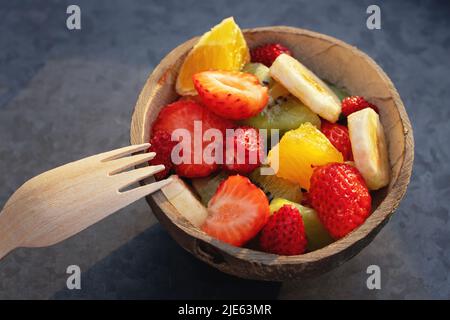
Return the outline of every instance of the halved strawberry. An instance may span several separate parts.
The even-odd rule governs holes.
[[[206,163],[203,158],[203,151],[210,141],[203,141],[203,135],[206,130],[213,128],[220,130],[225,136],[225,129],[235,127],[231,121],[225,120],[220,118],[203,106],[193,100],[185,100],[177,101],[164,107],[160,112],[153,125],[152,132],[164,131],[171,135],[175,129],[186,129],[190,134],[191,146],[190,150],[182,150],[190,153],[186,157],[190,159],[189,163],[174,164],[175,172],[180,176],[192,178],[195,177],[202,177],[207,176],[219,168],[219,163]],[[195,163],[194,154],[194,140],[202,141],[201,158],[199,163]],[[194,125],[195,121],[199,121],[202,130],[201,137],[194,136]]]
[[[257,234],[268,221],[270,213],[268,201],[263,191],[250,182],[248,178],[238,175],[229,177],[220,184],[215,194],[208,204],[208,216],[201,229],[208,234],[220,240],[235,246],[241,246],[257,235]]]
[[[195,74],[193,77],[194,86],[198,93],[201,100],[205,106],[218,115],[227,119],[239,120],[249,118],[257,114],[267,105],[269,97],[267,87],[261,86],[257,77],[249,73],[222,71],[206,71]]]

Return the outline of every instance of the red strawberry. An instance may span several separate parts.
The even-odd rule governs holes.
[[[347,127],[340,124],[335,123],[331,123],[323,119],[321,126],[321,130],[323,133],[329,140],[337,150],[341,152],[344,158],[344,161],[352,161],[353,159],[350,137],[349,136],[349,132]]]
[[[164,131],[172,135],[173,131],[177,129],[186,129],[190,134],[191,146],[190,150],[183,149],[180,153],[180,156],[184,156],[190,159],[189,163],[174,164],[177,175],[185,177],[202,177],[207,176],[220,167],[216,162],[210,163],[206,163],[201,153],[199,163],[194,163],[194,141],[201,141],[202,152],[210,142],[208,141],[203,141],[203,133],[210,128],[214,128],[219,129],[225,136],[225,129],[234,127],[234,123],[220,118],[211,112],[206,108],[193,100],[180,100],[164,107],[160,112],[153,126],[153,133],[160,131]],[[201,124],[201,137],[194,136],[194,121],[199,121],[198,124]],[[187,156],[184,152],[190,153]]]
[[[261,232],[260,241],[260,246],[264,251],[280,255],[296,255],[301,254],[305,251],[307,244],[306,234],[302,217],[298,209],[290,205],[284,205],[269,218],[269,220]]]
[[[225,162],[224,167],[228,170],[243,174],[249,173],[260,166],[260,153],[264,143],[257,129],[246,126],[235,128],[235,134],[231,137],[226,137],[232,141],[227,141],[227,148],[225,156]]]
[[[255,48],[250,51],[251,57],[251,61],[254,62],[261,63],[269,67],[271,66],[273,62],[279,55],[283,53],[290,55],[292,54],[289,49],[280,44],[276,44],[272,43],[273,44],[268,44],[260,46]]]
[[[248,178],[239,175],[235,175],[229,177],[220,184],[215,194],[208,204],[208,216],[201,229],[208,234],[220,240],[235,246],[241,246],[254,237],[266,223],[269,217],[269,203],[263,191],[250,182]]]
[[[261,85],[257,77],[249,73],[221,71],[207,71],[194,74],[193,79],[194,85],[203,104],[216,114],[227,119],[239,120],[249,118],[259,113],[266,105],[269,99],[267,87]]]
[[[161,180],[165,178],[169,173],[173,167],[173,164],[171,160],[171,152],[176,143],[177,142],[171,141],[171,135],[164,131],[159,130],[159,131],[154,132],[150,140],[151,145],[148,151],[156,152],[156,156],[151,160],[149,162],[150,165],[154,165],[163,164],[166,168],[160,172],[155,174],[156,180]]]
[[[364,99],[363,97],[359,96],[349,96],[351,97],[347,97],[342,100],[342,114],[345,116],[351,115],[350,114],[368,107],[373,109],[375,112],[379,113],[378,107],[374,105]]]
[[[367,187],[363,178],[357,169],[349,164],[337,163],[331,163],[326,165],[315,168],[311,179],[311,183],[309,191],[309,197],[313,207],[317,212],[321,221],[332,237],[338,239],[343,237],[363,223],[370,214],[371,210],[371,197]]]

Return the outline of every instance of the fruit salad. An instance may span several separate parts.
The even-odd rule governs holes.
[[[149,164],[163,164],[166,169],[156,175],[156,179],[164,179],[171,174],[173,182],[161,189],[168,201],[195,227],[209,235],[233,246],[246,246],[251,243],[251,248],[278,255],[298,255],[320,249],[346,236],[365,222],[372,212],[372,192],[388,185],[390,180],[389,161],[385,134],[379,115],[379,108],[361,96],[351,96],[343,90],[320,78],[301,62],[302,58],[286,43],[268,43],[249,48],[242,32],[233,18],[227,18],[203,35],[182,62],[174,88],[179,96],[177,100],[162,107],[151,129],[150,149],[158,154]]]

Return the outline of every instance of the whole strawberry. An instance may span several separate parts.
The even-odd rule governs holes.
[[[372,108],[375,112],[379,113],[379,111],[377,107],[366,100],[362,97],[360,96],[351,96],[343,99],[341,104],[342,106],[342,113],[345,117],[357,111],[367,108]]]
[[[362,176],[356,168],[348,164],[338,163],[331,163],[326,165],[315,168],[311,180],[309,192],[309,198],[313,207],[317,212],[321,221],[332,237],[338,239],[343,237],[363,223],[370,214],[371,210],[371,196]]]
[[[269,67],[271,66],[273,62],[279,55],[283,53],[290,55],[292,54],[289,49],[280,44],[271,43],[273,44],[268,44],[260,46],[255,48],[250,51],[251,57],[251,61],[254,62],[261,63]]]
[[[263,147],[263,141],[257,129],[247,126],[243,126],[235,129],[235,133],[232,137],[227,137],[224,168],[227,170],[243,174],[249,173],[261,165],[260,154]]]
[[[352,161],[353,159],[351,144],[348,128],[346,126],[335,123],[331,123],[323,119],[321,126],[321,130],[323,134],[324,134],[337,150],[341,152],[344,158],[344,161]]]
[[[150,140],[151,147],[150,145],[149,151],[156,153],[155,157],[151,160],[149,162],[150,165],[157,165],[162,164],[166,167],[163,171],[159,172],[154,175],[156,180],[161,180],[167,177],[173,166],[171,159],[171,152],[176,142],[171,141],[171,135],[165,131],[159,130],[154,132]]]
[[[296,255],[301,254],[305,251],[307,244],[306,234],[302,217],[298,209],[293,206],[288,205],[284,205],[270,217],[267,223],[261,231],[260,239],[260,246],[263,251],[280,255]]]

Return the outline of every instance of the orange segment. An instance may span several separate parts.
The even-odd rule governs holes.
[[[277,176],[298,184],[303,188],[309,189],[311,176],[313,171],[313,167],[323,165],[332,162],[343,163],[343,156],[330,142],[323,133],[310,123],[308,122],[303,124],[297,129],[288,131],[282,138],[277,146],[270,151],[268,157],[272,166],[276,167],[275,161],[277,161],[276,151],[278,151],[279,167]]]
[[[196,93],[192,80],[192,76],[196,73],[209,70],[238,71],[242,68],[245,63],[249,62],[250,58],[249,50],[244,37],[239,27],[231,17],[224,20],[202,36],[198,42],[189,53],[180,69],[176,84],[176,90],[179,95],[195,95]]]

